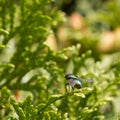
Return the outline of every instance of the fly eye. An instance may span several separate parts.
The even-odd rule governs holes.
[[[67,79],[72,79],[72,77],[67,77]]]
[[[65,78],[67,79],[71,79],[71,77],[66,75]]]
[[[66,75],[65,78],[67,79],[71,79],[71,76],[70,75]]]

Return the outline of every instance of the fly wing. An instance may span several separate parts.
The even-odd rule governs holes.
[[[80,81],[85,82],[93,83],[93,80],[84,78],[79,78]]]

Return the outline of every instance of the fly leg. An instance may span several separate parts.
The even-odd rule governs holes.
[[[66,83],[65,86],[66,92],[72,92],[74,88],[69,85],[69,83]]]
[[[68,91],[68,87],[66,87],[70,85],[67,83],[66,82],[65,87],[66,93]]]

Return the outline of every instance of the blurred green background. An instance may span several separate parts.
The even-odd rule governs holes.
[[[0,120],[119,120],[120,118],[120,96],[120,48],[120,0],[43,0],[0,0]],[[85,85],[82,89],[71,91],[65,89],[65,85],[67,82],[65,79],[65,74],[71,73],[83,78],[93,79],[94,83],[93,84]]]

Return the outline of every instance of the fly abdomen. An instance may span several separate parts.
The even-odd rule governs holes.
[[[82,84],[80,80],[75,79],[74,81],[73,79],[72,86],[77,88],[78,89],[82,88]]]

